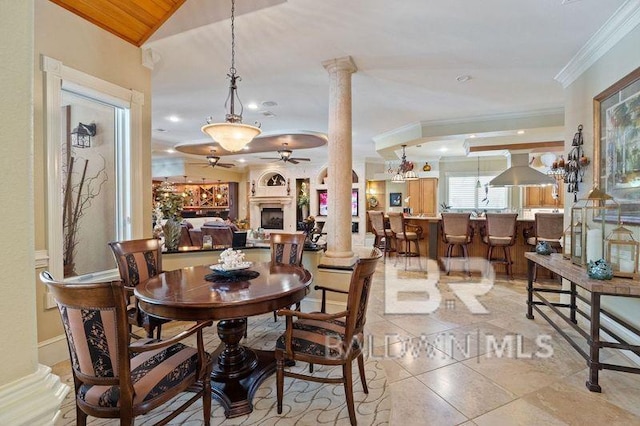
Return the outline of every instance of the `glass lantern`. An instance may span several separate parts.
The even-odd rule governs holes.
[[[619,205],[613,198],[596,187],[590,191],[586,198],[578,200],[571,209],[571,223],[577,225],[571,227],[570,258],[573,263],[579,265],[586,265],[590,261],[596,261],[605,257],[605,225],[607,221],[619,223],[620,213]]]
[[[561,240],[562,248],[562,254],[564,259],[571,259],[572,251],[571,239],[572,234],[579,236],[581,232],[581,228],[582,224],[579,222],[577,222],[572,225],[567,226],[563,232],[562,241]],[[578,243],[576,249],[578,252],[580,249],[580,243],[582,239],[578,238]]]
[[[640,248],[640,243],[634,240],[632,232],[628,229],[624,228],[622,224],[610,233],[606,240],[607,254],[607,258],[611,264],[614,276],[632,278],[636,279],[639,277],[638,270],[638,256]]]

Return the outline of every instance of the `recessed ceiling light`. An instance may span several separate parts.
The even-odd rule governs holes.
[[[164,133],[162,132],[167,132],[167,130],[163,128],[158,128],[154,129],[154,131]]]
[[[525,131],[523,130],[518,130],[517,133],[519,135],[521,135],[525,133]]]
[[[244,150],[248,150],[251,148],[247,145],[242,149]]]
[[[258,104],[254,102],[252,102],[247,105],[247,107],[248,109],[253,110],[257,110],[258,108]]]
[[[241,163],[245,163],[247,161],[243,158],[239,158],[241,159],[236,160]]]
[[[445,152],[448,151],[448,148],[446,147],[442,147],[438,150],[441,152]]]
[[[169,116],[168,115],[167,120],[168,120],[172,122],[178,122],[182,120],[177,116],[173,115]]]
[[[466,82],[472,79],[473,78],[469,75],[460,75],[456,77],[456,80],[459,82]]]
[[[273,101],[264,101],[263,103],[262,101],[262,106],[267,107],[274,107],[278,105],[277,102]]]
[[[175,150],[171,149],[167,149],[166,152],[170,154],[175,153]]]
[[[262,115],[266,117],[274,117],[277,115],[271,111],[262,111]]]
[[[468,137],[471,138],[476,138],[476,135],[474,134],[472,134]]]

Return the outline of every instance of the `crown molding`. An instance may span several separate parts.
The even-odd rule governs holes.
[[[560,72],[555,76],[555,80],[559,82],[564,89],[570,85],[591,66],[640,23],[640,0],[627,0],[605,23],[586,43]]]

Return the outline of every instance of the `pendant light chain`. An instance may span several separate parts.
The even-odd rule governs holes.
[[[235,0],[232,0],[231,15],[231,63],[230,74],[234,76],[236,72],[235,65]]]

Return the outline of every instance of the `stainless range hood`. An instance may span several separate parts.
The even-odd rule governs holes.
[[[544,186],[553,185],[556,183],[555,179],[528,166],[528,154],[511,154],[511,167],[504,171],[489,182],[489,186],[497,187],[520,186]]]

